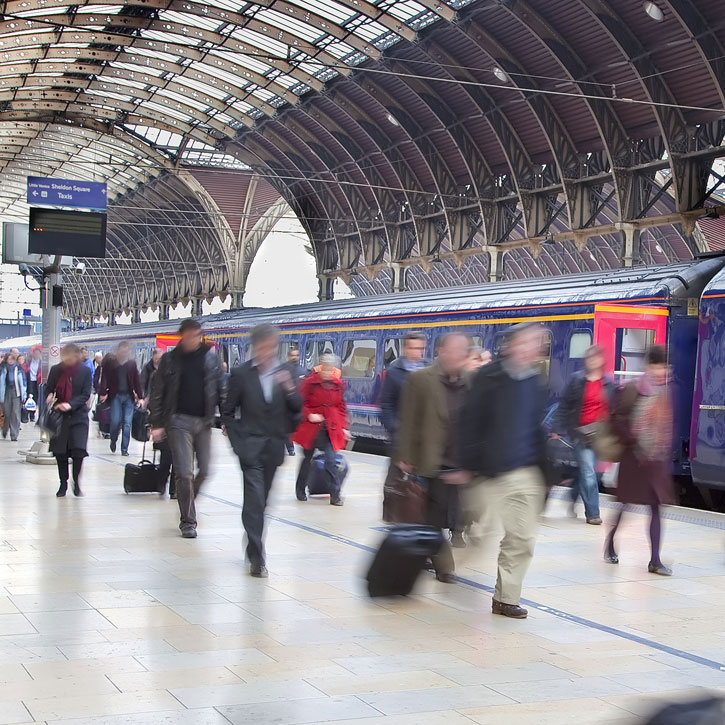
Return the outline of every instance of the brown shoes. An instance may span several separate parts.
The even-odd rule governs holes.
[[[586,519],[586,523],[592,525],[601,525],[603,520],[599,517],[590,517]]]
[[[518,619],[525,619],[528,615],[528,610],[518,605],[503,603],[494,599],[492,601],[492,612],[506,617]]]

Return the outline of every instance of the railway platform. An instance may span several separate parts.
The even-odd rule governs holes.
[[[124,459],[109,452],[105,441],[91,438],[82,498],[55,499],[55,468],[25,465],[17,454],[18,445],[0,439],[0,725],[36,722],[82,725],[180,725],[344,723],[355,725],[471,725],[554,725],[637,722],[660,703],[725,691],[725,624],[721,613],[725,590],[725,516],[671,507],[665,512],[663,560],[675,570],[671,579],[647,574],[646,513],[632,513],[620,529],[618,566],[602,561],[602,543],[613,504],[603,500],[604,526],[596,527],[568,518],[561,492],[555,492],[542,518],[535,559],[524,586],[529,619],[517,622],[490,614],[497,532],[490,532],[482,548],[456,549],[458,580],[449,586],[424,575],[413,597],[371,601],[365,594],[363,575],[372,550],[381,538],[380,508],[385,459],[351,452],[344,508],[328,506],[326,499],[294,500],[294,477],[299,458],[288,458],[278,475],[272,497],[267,538],[270,578],[261,581],[247,576],[242,553],[240,471],[225,439],[215,432],[213,472],[199,499],[199,539],[185,540],[179,537],[177,503],[154,495],[125,496],[121,488]],[[33,438],[29,427],[21,435],[21,448]]]

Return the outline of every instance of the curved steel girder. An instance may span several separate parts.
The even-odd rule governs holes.
[[[348,94],[344,84],[340,83],[336,87],[337,93],[344,99],[348,113],[375,143],[396,171],[397,176],[407,192],[407,206],[401,209],[400,219],[401,225],[398,237],[390,247],[396,260],[410,257],[414,251],[415,243],[419,242],[419,250],[423,255],[427,239],[437,239],[441,234],[441,230],[436,227],[435,217],[430,215],[431,206],[441,195],[427,160],[423,157],[419,148],[400,123],[398,133],[406,133],[406,137],[396,141],[352,98]],[[356,87],[364,92],[368,100],[368,106],[375,106],[383,116],[400,109],[395,101],[389,108],[371,93],[364,83],[356,83]],[[429,178],[425,180],[419,178],[410,165],[406,156],[407,152],[415,153],[417,159],[427,169]],[[408,223],[413,225],[415,233],[413,234]],[[391,130],[396,127],[391,124]]]
[[[406,133],[424,163],[435,191],[435,195],[425,203],[418,202],[412,213],[417,217],[416,228],[418,232],[419,253],[424,256],[438,254],[445,238],[452,239],[454,228],[448,214],[448,210],[445,199],[458,193],[456,181],[448,166],[443,154],[430,140],[416,120],[402,106],[394,94],[379,83],[366,80],[363,88],[372,96],[391,114]],[[440,130],[445,132],[439,119],[431,114],[432,119],[438,124]],[[424,185],[421,179],[419,186]]]
[[[709,22],[703,15],[692,0],[665,0],[666,3],[693,40],[719,94],[721,105],[725,107],[725,47],[720,41],[715,31]]]
[[[390,67],[399,65],[405,74],[400,79],[427,107],[440,126],[439,131],[448,135],[466,172],[466,179],[457,178],[448,167],[447,160],[440,154],[443,164],[442,168],[446,173],[439,183],[446,195],[442,200],[449,228],[449,242],[452,250],[465,248],[472,244],[477,233],[481,233],[485,242],[495,237],[495,213],[490,213],[492,204],[482,201],[487,197],[492,200],[495,196],[495,178],[485,158],[468,131],[466,119],[457,118],[445,102],[446,88],[442,88],[440,93],[436,92],[430,82],[410,76],[417,75],[416,69],[412,69],[407,61],[396,56]],[[419,127],[413,140],[433,159],[437,156],[430,151],[438,148],[429,140],[429,132],[423,133]],[[426,52],[430,65],[437,64],[439,71],[447,78],[454,77],[435,59],[435,53]],[[474,197],[470,199],[460,189],[472,188]],[[472,214],[471,207],[477,209],[477,215]],[[477,216],[478,220],[471,220],[468,216]],[[475,108],[473,98],[470,105]]]
[[[547,97],[536,93],[521,90],[521,94],[528,104],[537,120],[546,139],[557,167],[563,191],[571,228],[577,228],[583,224],[586,190],[574,183],[581,175],[581,164],[579,154],[566,126]],[[505,47],[478,22],[472,17],[469,22],[455,26],[483,52],[495,65],[509,73],[509,83],[514,87],[536,89],[538,84],[511,51]]]
[[[376,238],[369,228],[359,224],[371,215],[371,203],[375,207],[375,215],[382,219],[382,210],[374,190],[366,186],[367,180],[361,169],[355,165],[353,156],[349,152],[331,132],[330,128],[325,124],[320,123],[314,112],[310,112],[310,108],[305,108],[306,115],[302,119],[292,118],[293,113],[287,114],[286,127],[292,129],[325,165],[327,169],[337,168],[342,169],[333,176],[341,177],[349,183],[341,185],[341,190],[345,195],[358,231],[360,248],[357,260],[350,254],[347,260],[343,260],[341,266],[345,268],[372,264],[377,255],[375,250]],[[368,191],[369,199],[365,195],[364,190]]]
[[[546,20],[541,17],[526,0],[518,0],[514,3],[503,5],[507,12],[536,37],[562,69],[570,81],[584,94],[593,94],[590,82],[585,86],[579,81],[589,74],[587,66],[575,52],[565,38]],[[594,121],[613,174],[620,219],[632,218],[629,207],[629,195],[626,186],[616,172],[620,168],[628,169],[631,165],[631,152],[628,136],[619,118],[607,102],[589,98],[582,98]],[[595,86],[594,93],[605,95],[604,89]]]
[[[382,213],[382,220],[385,226],[387,241],[387,251],[390,256],[395,256],[395,251],[401,248],[401,208],[413,209],[413,205],[407,189],[395,167],[381,149],[376,139],[371,136],[365,126],[359,123],[348,110],[349,104],[347,97],[341,94],[339,101],[335,101],[336,93],[333,89],[326,97],[344,117],[346,126],[351,125],[351,129],[339,125],[327,112],[315,98],[314,106],[310,102],[310,113],[314,117],[316,113],[324,115],[325,124],[349,150],[354,150],[354,164],[368,180],[372,191],[378,198],[378,205]],[[392,191],[397,187],[400,191]],[[395,182],[390,181],[391,176]]]
[[[302,124],[292,124],[288,120],[282,125],[273,123],[265,124],[262,134],[273,134],[278,141],[274,143],[300,168],[304,168],[305,175],[309,178],[310,174],[320,179],[315,185],[321,185],[319,195],[323,201],[334,199],[339,216],[333,216],[334,209],[328,208],[328,216],[333,224],[340,254],[340,266],[344,268],[358,266],[362,252],[362,236],[354,206],[352,190],[356,190],[356,187],[338,183],[338,178],[329,171],[329,165],[314,147],[315,141]],[[294,135],[294,146],[286,135]]]
[[[247,132],[237,140],[231,152],[239,158],[245,159],[251,166],[262,168],[261,173],[266,174],[271,171],[277,179],[276,186],[286,199],[297,215],[307,231],[317,255],[318,272],[336,268],[340,258],[340,250],[334,228],[325,204],[318,190],[307,180],[302,170],[262,134]],[[330,241],[334,243],[334,255],[329,254]]]
[[[676,162],[677,155],[686,153],[689,149],[690,136],[683,113],[676,105],[674,97],[659,70],[652,60],[650,55],[627,24],[623,22],[610,6],[600,0],[580,0],[593,18],[597,21],[636,72],[641,85],[649,100],[660,105],[650,107],[656,120],[669,157],[672,161],[671,170],[674,180],[675,198],[678,211],[687,211],[698,202],[704,189],[693,190],[692,179],[682,164]]]
[[[533,191],[535,184],[534,166],[520,139],[506,116],[502,112],[495,101],[484,88],[474,85],[465,85],[460,88],[470,100],[477,113],[482,114],[496,138],[507,161],[517,193],[524,211],[524,220],[525,236],[537,236],[538,230],[533,220],[536,216],[534,206],[537,202],[533,195],[527,192]],[[436,44],[430,43],[437,50],[429,55],[433,58],[437,55],[445,60],[447,65],[454,66],[456,61],[441,47]],[[460,80],[460,76],[475,83],[477,79],[469,72],[459,67],[454,77]],[[448,75],[448,71],[441,66],[441,70]]]

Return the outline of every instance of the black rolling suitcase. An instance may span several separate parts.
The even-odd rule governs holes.
[[[330,483],[324,467],[324,453],[319,452],[313,456],[312,462],[308,479],[308,490],[310,495],[330,495]],[[342,454],[336,453],[336,462],[337,474],[341,485],[343,484],[348,472],[348,465],[345,458]]]
[[[145,457],[145,442],[144,444],[142,459],[138,464],[126,464],[124,475],[124,489],[125,493],[152,493],[163,494],[165,491],[165,481],[162,482],[159,467],[155,462],[156,452],[154,449],[153,461],[148,461]]]
[[[136,407],[133,412],[132,421],[131,435],[133,439],[144,443],[148,441],[150,437],[148,421],[149,417],[148,412],[145,408]]]
[[[376,554],[367,575],[368,590],[371,597],[384,596],[406,595],[410,593],[420,573],[425,567],[427,560],[438,553],[443,543],[442,531],[434,527],[417,524],[399,524],[391,527]]]

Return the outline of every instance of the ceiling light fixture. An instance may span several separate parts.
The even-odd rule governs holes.
[[[389,114],[388,112],[387,117],[388,122],[397,127],[401,126],[400,125],[400,123],[390,112]]]
[[[662,22],[664,19],[664,14],[662,10],[656,3],[651,0],[646,0],[643,4],[643,8],[645,12],[649,17],[657,22]]]
[[[500,81],[504,83],[509,83],[510,79],[509,75],[501,68],[497,66],[498,67],[494,67],[492,71],[494,76]]]

